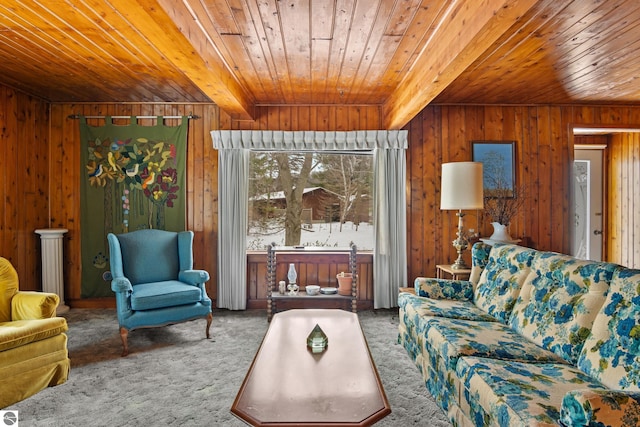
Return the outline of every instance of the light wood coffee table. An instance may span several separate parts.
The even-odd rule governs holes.
[[[368,426],[385,417],[391,410],[356,314],[336,309],[294,309],[274,315],[266,334],[231,408],[232,413],[251,425],[258,426]],[[306,338],[317,323],[328,337],[328,347],[324,352],[316,354],[307,349]]]

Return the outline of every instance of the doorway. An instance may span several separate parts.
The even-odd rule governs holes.
[[[602,261],[604,239],[603,220],[604,195],[603,182],[603,159],[605,146],[598,145],[596,146],[576,146],[574,153],[574,197],[575,201],[572,255],[578,258],[596,261]]]

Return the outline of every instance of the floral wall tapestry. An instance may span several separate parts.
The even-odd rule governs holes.
[[[82,144],[81,215],[82,278],[81,291],[82,298],[113,296],[110,286],[109,257],[107,233],[119,234],[140,229],[149,228],[182,231],[185,226],[185,189],[184,180],[188,117],[183,117],[179,126],[165,126],[162,117],[158,117],[156,126],[140,126],[135,116],[131,118],[130,124],[125,126],[113,124],[111,117],[106,116],[104,126],[88,126],[85,117],[80,117],[80,132]]]

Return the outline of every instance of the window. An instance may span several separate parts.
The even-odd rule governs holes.
[[[219,308],[246,309],[246,237],[248,229],[248,201],[250,150],[290,151],[311,150],[324,153],[348,150],[373,152],[373,214],[375,218],[373,279],[374,285],[374,308],[389,308],[397,305],[398,284],[407,283],[406,254],[406,162],[405,151],[408,147],[407,130],[325,131],[269,131],[211,130],[214,148],[218,150],[218,180],[220,190],[218,204],[218,294],[217,303]]]
[[[278,245],[328,246],[345,247],[352,241],[362,250],[373,250],[374,244],[372,197],[373,176],[372,155],[370,151],[358,152],[284,152],[252,151],[250,156],[249,175],[249,209],[247,239],[247,250],[261,250],[274,241]]]

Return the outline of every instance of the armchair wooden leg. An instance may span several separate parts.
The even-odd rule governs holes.
[[[124,357],[128,355],[128,344],[127,339],[128,335],[128,331],[126,328],[122,327],[120,329],[120,334],[123,346],[123,351],[121,356]]]
[[[210,339],[210,327],[212,323],[213,316],[211,312],[210,312],[207,317],[206,332],[206,338],[209,339]]]

